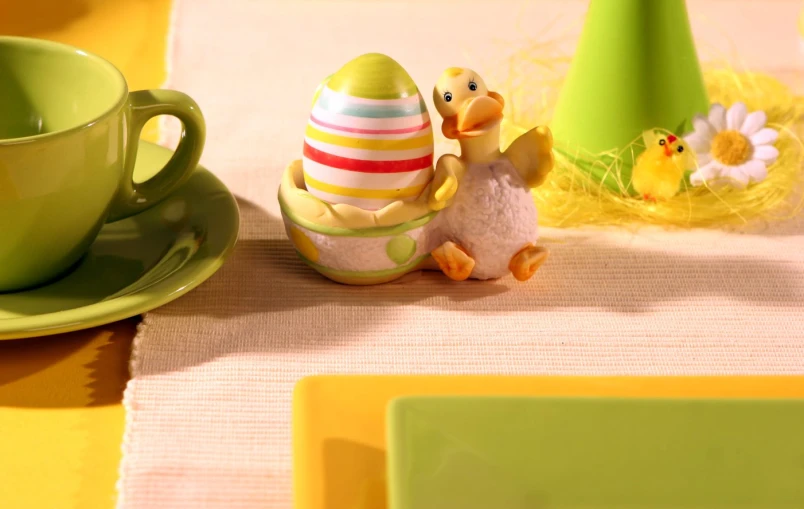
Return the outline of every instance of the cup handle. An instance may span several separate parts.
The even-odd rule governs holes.
[[[112,222],[129,217],[157,204],[188,179],[198,164],[204,147],[206,129],[203,116],[196,102],[184,93],[172,90],[143,90],[129,93],[129,123],[127,132],[128,144],[125,155],[123,179],[111,207],[107,222]],[[134,183],[133,175],[141,131],[148,120],[159,115],[172,115],[182,122],[183,130],[175,152],[162,170],[144,183]]]

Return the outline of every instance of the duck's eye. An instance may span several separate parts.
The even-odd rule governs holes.
[[[660,139],[659,141],[659,145],[664,146],[666,142],[665,139]]]
[[[453,97],[451,93],[449,92],[445,92],[443,96],[445,101],[450,103]]]
[[[684,147],[682,146],[678,146],[677,148],[677,152],[682,153],[684,151]]]
[[[477,86],[476,82],[472,81],[470,81],[468,86],[471,91],[475,91],[477,90]]]

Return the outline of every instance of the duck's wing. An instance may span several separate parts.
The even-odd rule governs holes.
[[[528,187],[533,188],[542,184],[554,166],[553,143],[552,133],[547,126],[538,126],[517,138],[504,153],[520,174]]]

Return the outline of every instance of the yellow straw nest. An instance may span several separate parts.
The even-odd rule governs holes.
[[[788,87],[772,76],[754,72],[739,72],[727,67],[709,69],[703,74],[711,103],[719,103],[728,108],[733,102],[745,102],[749,111],[762,110],[767,113],[768,126],[780,131],[776,145],[780,153],[778,160],[769,167],[767,179],[746,189],[691,187],[683,182],[680,192],[670,200],[653,203],[619,193],[603,185],[572,159],[557,155],[555,168],[546,182],[533,192],[539,215],[540,224],[554,227],[654,225],[687,228],[744,225],[757,221],[767,222],[790,219],[800,211],[804,202],[801,189],[804,178],[804,146],[800,120],[804,111],[804,97],[794,95]],[[503,125],[503,146],[507,146],[516,137],[537,125],[549,125],[552,112],[569,58],[549,57],[552,47],[531,47],[514,54],[498,85],[508,101],[505,121]],[[626,189],[629,183],[620,180],[620,170],[628,156],[645,148],[641,139],[636,139],[629,146],[603,154],[585,154],[574,160],[590,160],[615,177],[622,188]],[[533,57],[540,54],[549,53],[545,58]]]

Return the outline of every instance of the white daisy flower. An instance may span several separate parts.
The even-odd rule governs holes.
[[[779,135],[776,130],[766,127],[767,117],[765,112],[759,111],[748,113],[746,104],[737,102],[727,110],[721,104],[712,104],[708,117],[696,114],[692,122],[694,131],[685,137],[685,141],[694,151],[697,157],[698,169],[689,177],[692,185],[699,186],[705,183],[712,185],[730,185],[736,188],[743,188],[750,184],[764,180],[767,175],[767,166],[775,162],[779,155],[778,149],[773,146]]]

